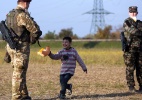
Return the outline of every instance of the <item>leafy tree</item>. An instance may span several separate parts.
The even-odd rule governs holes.
[[[78,34],[73,34],[72,40],[73,39],[78,39],[80,38],[76,35]]]
[[[61,38],[61,39],[66,36],[68,36],[73,37],[73,33],[72,28],[67,28],[69,29],[62,29],[59,33],[59,38]]]
[[[120,39],[120,32],[118,31],[114,32],[113,31],[110,35],[110,39]]]
[[[84,39],[93,39],[94,38],[94,34],[88,34],[84,37],[82,38]]]
[[[49,33],[45,34],[44,39],[57,39],[58,37],[55,33],[55,31],[52,32],[50,31],[47,32]]]
[[[112,26],[108,25],[110,26],[106,26],[104,29],[98,28],[98,32],[95,34],[95,38],[100,39],[109,39],[110,34],[111,32]]]
[[[120,39],[120,34],[123,30],[123,27],[121,26],[117,26],[119,27],[115,27],[115,31],[110,34],[110,39]]]

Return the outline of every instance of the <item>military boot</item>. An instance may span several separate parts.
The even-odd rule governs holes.
[[[134,86],[129,86],[129,92],[134,93],[136,92],[136,90]]]
[[[8,52],[6,51],[4,59],[5,62],[10,63],[11,62],[11,58]]]
[[[142,93],[142,86],[140,86],[138,92]]]

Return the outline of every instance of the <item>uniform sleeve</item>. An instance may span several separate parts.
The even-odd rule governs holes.
[[[137,28],[141,31],[142,31],[142,21],[138,20]]]
[[[17,17],[18,26],[25,26],[26,28],[29,32],[34,34],[35,33],[40,30],[39,27],[33,19],[34,18],[31,18],[29,14],[24,13],[20,13]]]
[[[82,68],[84,70],[88,69],[86,67],[86,66],[83,61],[79,55],[77,51],[76,52],[76,59],[79,64]]]
[[[132,35],[138,36],[142,36],[142,32],[140,31],[133,25],[127,20],[125,20],[123,24],[124,30]]]

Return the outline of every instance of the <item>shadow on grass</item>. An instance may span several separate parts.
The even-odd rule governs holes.
[[[87,98],[85,99],[90,98],[94,99],[97,98],[95,99],[99,98],[103,97],[101,98],[114,97],[120,97],[129,96],[135,94],[135,93],[126,92],[124,93],[117,93],[105,94],[101,94],[87,95],[82,95],[72,96],[71,98],[67,98],[64,100],[77,99],[82,99]],[[54,100],[58,99],[58,97],[54,97],[56,98],[44,99],[45,100]]]
[[[72,96],[71,99],[77,99],[90,98],[99,98],[104,97],[102,98],[113,97],[121,97],[133,95],[135,93],[126,92],[124,93],[118,93],[104,94],[100,94],[88,95],[76,96]]]
[[[84,48],[94,48],[97,44],[101,43],[97,41],[98,42],[91,41],[83,45]]]

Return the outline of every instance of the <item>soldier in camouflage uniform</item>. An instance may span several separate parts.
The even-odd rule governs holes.
[[[30,98],[27,88],[26,81],[26,75],[28,67],[30,51],[30,44],[32,44],[36,43],[36,42],[41,35],[42,33],[40,30],[39,26],[37,24],[30,15],[27,10],[31,1],[32,0],[18,0],[17,3],[18,5],[16,9],[14,9],[7,14],[6,23],[9,29],[11,28],[16,34],[17,36],[18,37],[13,40],[17,42],[16,49],[11,49],[9,45],[7,44],[6,48],[11,58],[11,63],[13,67],[12,85],[12,100],[31,100],[31,96]]]
[[[130,6],[129,9],[129,15],[130,17],[125,20],[123,26],[125,31],[124,32],[127,39],[128,45],[127,49],[124,52],[124,60],[126,67],[126,77],[128,88],[129,86],[129,91],[132,92],[136,92],[135,86],[134,75],[134,70],[136,70],[136,75],[139,86],[139,90],[137,91],[141,92],[142,90],[142,29],[141,29],[142,27],[139,27],[139,25],[142,25],[142,22],[141,21],[136,19],[138,13],[137,8],[136,6]]]

